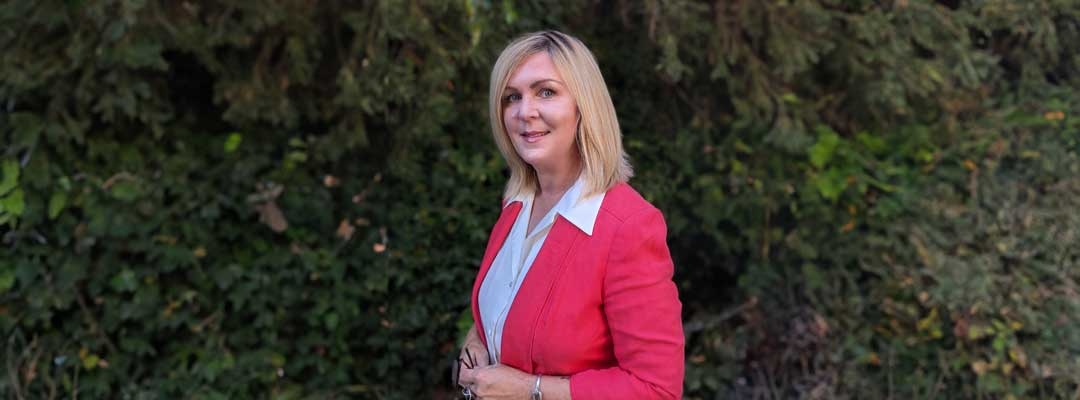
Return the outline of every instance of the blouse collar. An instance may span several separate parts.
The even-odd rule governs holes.
[[[586,234],[591,236],[601,206],[606,193],[601,193],[583,197],[585,184],[584,176],[579,176],[575,182],[566,192],[554,207],[554,211]],[[518,194],[505,203],[507,207],[514,202],[522,202],[523,206],[530,206],[535,197],[532,192],[523,194]]]

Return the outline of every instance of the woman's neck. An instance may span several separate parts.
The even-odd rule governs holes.
[[[537,176],[539,187],[539,192],[535,195],[539,198],[550,199],[559,199],[574,184],[580,175],[581,171],[581,165],[580,161],[576,160],[571,164],[563,166],[563,168],[541,170],[537,168]]]

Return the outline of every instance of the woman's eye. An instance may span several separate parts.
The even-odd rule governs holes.
[[[505,96],[505,102],[509,103],[511,102],[515,102],[519,100],[520,100],[521,96],[520,94],[515,93]]]
[[[555,93],[554,91],[550,89],[544,88],[539,91],[539,96],[543,98],[550,97],[554,95]]]

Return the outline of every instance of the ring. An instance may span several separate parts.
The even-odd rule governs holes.
[[[462,393],[464,396],[466,400],[472,400],[474,397],[469,387],[465,387],[464,389],[463,387]]]

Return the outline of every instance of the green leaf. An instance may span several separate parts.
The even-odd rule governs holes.
[[[307,161],[308,157],[306,153],[301,151],[293,151],[288,154],[288,160],[293,161],[299,163],[303,163]]]
[[[15,280],[15,270],[14,266],[10,264],[6,264],[0,272],[0,294],[4,293],[13,287]]]
[[[504,0],[503,3],[504,15],[504,19],[507,25],[513,25],[518,18],[518,13],[513,7],[513,2],[509,0]]]
[[[279,353],[275,352],[271,352],[270,357],[270,362],[272,366],[277,367],[281,367],[285,365],[286,360],[285,356]]]
[[[823,168],[832,158],[838,145],[840,140],[838,135],[830,129],[826,128],[819,128],[819,138],[817,142],[809,148],[809,152],[810,160],[812,165],[818,168]]]
[[[112,41],[117,41],[123,36],[126,31],[127,27],[123,20],[118,19],[111,22],[106,28],[104,36],[107,40]]]
[[[999,334],[995,336],[995,337],[992,343],[992,348],[999,353],[1003,353],[1008,339],[1005,334]]]
[[[232,132],[228,137],[224,145],[224,151],[227,153],[233,153],[238,147],[242,141],[242,135],[238,132]]]
[[[20,171],[18,162],[13,159],[5,159],[2,164],[2,169],[3,177],[1,182],[0,180],[0,196],[7,194],[9,192],[17,186]]]
[[[925,149],[921,149],[915,154],[916,159],[925,163],[929,163],[933,161],[935,157],[931,151]]]
[[[138,198],[140,194],[140,189],[137,183],[129,180],[122,180],[111,186],[110,191],[114,198],[126,202],[131,202]]]
[[[100,359],[97,355],[92,354],[82,359],[83,368],[89,370],[96,368],[98,363]]]
[[[17,112],[10,115],[10,119],[13,130],[13,136],[11,144],[19,148],[31,148],[37,141],[43,129],[43,125],[39,116],[35,114],[27,112]]]
[[[823,197],[832,201],[836,200],[846,187],[845,177],[842,171],[835,169],[830,169],[824,173],[819,175],[813,179],[813,183]]]
[[[122,292],[129,292],[135,290],[137,285],[137,279],[133,271],[126,269],[112,278],[110,282],[111,287],[116,290]]]
[[[278,391],[272,394],[271,400],[288,400],[301,399],[303,395],[303,387],[293,384],[295,385],[286,385],[284,388],[278,389]]]
[[[814,289],[826,287],[827,280],[821,270],[814,265],[809,263],[807,263],[802,265],[802,272],[808,288]]]
[[[154,68],[163,70],[167,68],[167,64],[161,56],[163,44],[144,40],[135,42],[122,48],[123,49],[117,53],[121,60],[128,66],[136,68]]]
[[[337,328],[339,322],[339,318],[337,313],[331,312],[324,316],[324,320],[326,325],[328,329],[333,330]]]
[[[866,132],[859,132],[856,136],[856,140],[872,152],[876,154],[887,150],[887,144],[882,138],[874,136]]]
[[[58,191],[53,193],[50,197],[48,208],[48,217],[50,220],[56,218],[66,205],[67,197],[67,193],[62,191]]]
[[[15,190],[2,199],[0,199],[0,206],[2,206],[3,211],[15,216],[20,216],[23,212],[25,207],[24,194],[20,188]]]

